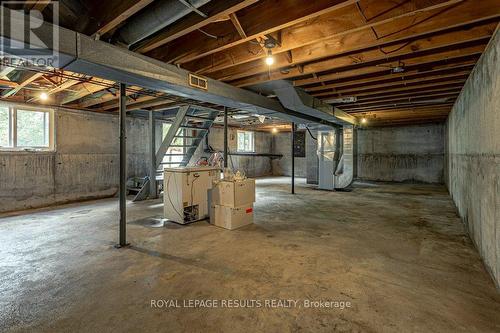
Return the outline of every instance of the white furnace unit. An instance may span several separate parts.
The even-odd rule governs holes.
[[[215,167],[180,167],[176,168],[164,168],[164,216],[169,220],[181,224],[185,224],[208,218],[209,214],[208,192],[212,189],[214,181],[220,179],[220,169]]]
[[[354,134],[353,127],[345,124],[341,130],[337,129],[318,132],[318,141],[319,177],[318,188],[325,190],[343,189],[347,187],[352,183],[354,171]]]

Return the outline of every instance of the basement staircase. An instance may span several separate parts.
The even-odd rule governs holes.
[[[166,167],[180,167],[187,166],[199,145],[202,143],[219,112],[220,111],[202,107],[189,105],[180,107],[157,152],[156,157],[156,176],[157,184],[160,184],[163,179],[163,169]],[[145,182],[133,201],[138,201],[143,200],[149,195],[149,180]]]

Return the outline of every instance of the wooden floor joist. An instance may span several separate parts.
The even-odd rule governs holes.
[[[331,103],[357,116],[371,116],[369,123],[384,126],[388,124],[403,124],[419,121],[443,120],[500,22],[500,2],[496,0],[321,0],[312,1],[292,0],[229,0],[208,2],[169,25],[144,37],[131,50],[183,68],[195,73],[245,89],[253,89],[269,94],[263,85],[274,80],[289,80],[297,87],[326,103]],[[60,73],[61,77],[53,80],[50,75],[30,74],[18,69],[1,80],[2,99],[36,101],[38,92],[44,89],[64,106],[86,110],[90,108],[100,112],[115,112],[117,105],[116,82],[90,77],[80,78],[69,72]],[[72,6],[61,6],[60,21],[64,27],[118,45],[120,29],[145,12],[159,4],[151,0],[97,1],[75,0]],[[129,87],[126,92],[129,107],[151,110],[162,110],[190,101],[136,87]],[[48,11],[47,2],[38,1],[24,8]],[[270,50],[275,63],[267,65],[264,61]],[[346,96],[357,100],[346,103]]]

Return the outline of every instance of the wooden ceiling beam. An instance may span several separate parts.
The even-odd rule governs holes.
[[[181,20],[167,27],[155,36],[147,40],[134,50],[141,53],[147,53],[172,41],[195,31],[209,24],[225,18],[229,16],[229,14],[234,13],[257,2],[259,0],[225,0],[223,1],[213,1],[201,7],[200,10],[206,14],[209,18],[204,18],[195,13],[189,14]]]
[[[50,4],[50,1],[44,0],[36,0],[34,1],[30,1],[26,3],[24,7],[25,7],[26,10],[37,10],[41,12]]]
[[[144,102],[150,101],[156,98],[155,96],[147,95],[141,95],[134,99],[131,98],[131,96],[127,96],[127,100],[126,105],[129,106],[133,104],[138,104]],[[118,100],[113,100],[98,106],[97,108],[104,111],[118,109]],[[128,107],[126,111],[129,111]]]
[[[75,86],[71,91],[66,91],[60,98],[61,104],[67,104],[80,99],[84,97],[106,89],[116,84],[112,81],[107,80],[98,78],[92,78],[92,80],[88,82],[81,82]]]
[[[390,62],[381,66],[362,67],[348,70],[325,74],[317,75],[313,73],[311,77],[298,78],[293,81],[294,85],[302,87],[312,85],[321,84],[324,82],[334,82],[355,79],[361,77],[373,77],[394,74],[390,68],[398,65],[398,62]],[[444,57],[440,59],[430,59],[426,58],[421,61],[416,60],[411,62],[407,60],[405,62],[405,67],[408,72],[415,70],[427,70],[435,68],[441,68],[454,67],[461,64],[465,64],[476,63],[482,52],[474,52],[470,54],[456,56]]]
[[[348,112],[367,112],[371,111],[382,110],[382,109],[387,110],[393,108],[405,108],[419,106],[429,106],[433,107],[442,106],[452,106],[455,100],[453,99],[448,99],[441,101],[426,100],[418,102],[408,102],[388,103],[380,105],[363,107],[354,108],[346,109],[342,109],[343,111]]]
[[[338,77],[338,79],[321,81],[322,77],[318,77],[310,79],[298,79],[293,82],[295,86],[301,87],[307,91],[310,89],[321,90],[321,87],[325,87],[329,85],[342,84],[359,83],[363,81],[370,82],[376,81],[380,78],[382,80],[393,77],[397,78],[406,73],[409,77],[418,73],[429,74],[435,70],[437,72],[443,72],[449,69],[463,69],[473,67],[479,57],[479,53],[471,57],[465,57],[449,58],[432,62],[419,63],[407,66],[405,66],[405,71],[402,73],[395,73],[390,69],[374,70],[370,67],[366,73],[363,68],[325,75],[325,77],[330,76]]]
[[[372,97],[368,96],[358,98],[357,103],[368,103],[387,100],[405,98],[423,96],[431,96],[441,94],[459,94],[461,90],[461,87],[455,87],[457,88],[452,88],[438,89],[438,91],[428,89],[420,90],[416,92],[404,92],[400,93],[376,96]]]
[[[134,99],[129,96],[127,100],[127,107],[128,105],[127,111],[142,109],[147,109],[159,105],[173,101],[159,95],[140,95]],[[99,109],[104,110],[109,110],[113,111],[114,109],[118,109],[118,101],[111,101],[106,103],[99,107]]]
[[[47,94],[54,94],[63,91],[72,87],[82,82],[81,80],[73,79],[66,79],[65,81],[53,88],[48,90]],[[82,75],[82,79],[84,79],[83,77]]]
[[[333,93],[342,94],[352,92],[360,92],[377,90],[382,89],[389,89],[394,87],[403,86],[410,86],[417,85],[429,82],[435,82],[444,81],[447,79],[465,79],[470,75],[470,70],[463,71],[458,71],[454,73],[447,74],[433,75],[431,76],[405,80],[396,80],[389,82],[381,83],[373,82],[361,85],[352,85],[334,88],[335,89],[329,89],[322,91],[311,92],[310,94],[313,96],[318,97],[331,95]]]
[[[388,89],[384,88],[369,90],[371,91],[357,92],[354,90],[350,92],[344,92],[341,94],[337,94],[333,93],[327,96],[322,96],[322,99],[327,102],[330,99],[334,99],[346,96],[354,96],[359,97],[364,96],[377,95],[395,92],[413,91],[424,88],[433,88],[438,89],[443,87],[443,86],[447,87],[451,86],[456,87],[454,86],[462,84],[466,81],[466,78],[461,79],[454,79],[439,81],[438,79],[431,83],[415,84],[417,85],[397,87]]]
[[[401,110],[414,110],[412,109],[425,110],[422,108],[427,108],[426,111],[413,111],[414,113],[421,112],[436,113],[442,110],[450,110],[453,106],[453,102],[449,103],[439,103],[415,104],[411,104],[391,105],[383,106],[369,109],[355,110],[350,110],[345,112],[352,114],[363,113],[365,114],[371,112],[390,112],[394,110],[401,113]]]
[[[99,37],[118,27],[123,22],[153,2],[153,0],[140,0],[132,1],[129,0],[125,1],[101,1],[96,12],[102,16],[103,16],[98,23],[99,28],[92,35]]]
[[[422,119],[431,120],[445,120],[447,117],[451,109],[449,108],[433,112],[411,113],[400,112],[398,113],[388,115],[384,113],[380,113],[375,116],[355,115],[355,117],[361,118],[365,118],[369,121],[363,126],[372,126],[378,124],[384,123],[391,124],[397,124],[405,121],[424,120]]]
[[[96,97],[97,96],[88,96],[87,98],[83,99],[78,102],[77,106],[81,108],[86,108],[91,107],[98,104],[102,104],[113,100],[117,100],[119,98],[119,94],[117,90],[116,93],[112,93],[108,91],[100,96]],[[129,96],[142,90],[142,88],[137,86],[131,86],[126,89],[126,95]]]
[[[443,116],[446,117],[449,113],[451,109],[451,105],[447,107],[432,108],[425,110],[420,110],[408,109],[393,111],[390,110],[386,111],[375,111],[364,113],[352,113],[350,114],[356,117],[362,117],[367,118],[369,124],[373,121],[394,120],[396,121],[404,119],[410,119],[427,117],[430,118],[439,118]]]
[[[484,5],[472,12],[468,10],[471,4],[467,4],[464,13],[450,6],[458,1],[440,1],[426,2],[411,0],[389,10],[383,18],[366,22],[352,6],[343,8],[331,13],[323,15],[309,22],[286,28],[281,33],[280,45],[272,50],[274,55],[290,51],[295,64],[322,58],[329,55],[339,54],[379,45],[403,38],[414,37],[427,33],[452,27],[458,24],[462,25],[468,22],[472,22],[485,16]],[[186,63],[182,66],[191,71],[207,75],[211,73],[250,62],[257,62],[262,65],[263,55],[255,51],[257,46],[245,43],[196,61]],[[401,29],[400,33],[377,37],[370,30],[374,27],[387,25]],[[389,1],[385,0],[359,2],[383,10]],[[445,13],[441,13],[447,8],[455,14],[445,19]],[[277,60],[274,68],[287,65],[287,63]],[[426,19],[433,16],[432,20]]]
[[[436,86],[428,88],[423,88],[411,89],[400,91],[385,93],[376,92],[376,93],[368,95],[360,96],[356,97],[358,101],[373,101],[393,97],[408,96],[422,92],[423,93],[435,93],[456,91],[460,92],[462,87],[460,83],[448,85],[440,86]],[[322,101],[329,102],[330,98],[323,98]],[[334,97],[335,99],[339,97]]]
[[[52,88],[47,90],[46,93],[50,96],[58,93],[68,89],[82,82],[81,80],[84,79],[84,75],[77,75],[81,78],[79,79],[67,79],[65,80],[61,79],[61,83],[57,84],[56,86]],[[35,96],[28,101],[31,102],[39,100],[39,96]]]
[[[355,117],[361,118],[365,118],[368,120],[367,123],[363,124],[363,127],[393,126],[400,126],[408,124],[427,123],[434,122],[444,122],[448,116],[450,110],[444,110],[436,114],[431,114],[427,113],[417,114],[400,113],[396,115],[393,115],[388,117],[383,114],[380,114],[375,117],[357,116]]]
[[[236,13],[230,13],[229,16],[230,19],[238,33],[242,39],[246,39],[247,37],[246,33],[238,19]]]
[[[437,123],[441,123],[445,121],[447,117],[447,113],[445,115],[433,117],[421,117],[417,118],[413,117],[413,118],[394,120],[384,121],[369,121],[369,124],[364,126],[372,128],[377,127],[389,127],[396,126],[415,125],[419,125]]]
[[[35,81],[43,76],[43,73],[31,73],[31,75],[22,82],[12,89],[8,91],[3,93],[1,97],[6,98],[11,97],[17,94],[20,90],[29,85]]]
[[[411,66],[419,63],[434,62],[451,58],[480,55],[483,51],[490,37],[484,37],[470,41],[462,41],[456,44],[453,42],[449,44],[415,51],[404,48],[400,51],[406,53],[398,53],[398,55],[389,57],[382,57],[375,51],[360,54],[356,57],[348,56],[319,62],[304,66],[303,73],[300,73],[297,69],[292,69],[288,72],[273,72],[269,74],[261,74],[228,82],[236,86],[241,87],[257,84],[271,80],[290,79],[294,78],[299,80],[307,74],[318,73],[322,74],[315,74],[322,80],[331,80],[339,78],[343,78],[354,75],[368,74],[380,71],[381,67],[393,68],[401,65],[402,60],[405,66]],[[313,77],[302,81],[302,83],[307,82],[315,82],[319,79]],[[349,73],[342,73],[349,71]]]
[[[362,116],[377,116],[381,114],[394,115],[398,113],[410,113],[417,114],[415,113],[438,112],[444,112],[450,110],[452,106],[441,106],[437,107],[421,106],[415,106],[410,108],[395,108],[383,110],[373,111],[348,112],[354,116],[364,115]]]
[[[335,106],[340,108],[344,111],[360,107],[369,107],[382,105],[386,105],[392,103],[402,102],[407,101],[415,101],[435,99],[451,97],[455,97],[459,95],[460,91],[458,90],[451,92],[440,92],[424,94],[411,94],[407,96],[403,96],[382,98],[376,101],[371,101],[351,103],[334,104]]]
[[[18,85],[18,83],[12,81],[1,79],[0,80],[0,86],[4,86],[12,88],[16,88]]]
[[[294,0],[290,0],[278,3],[274,0],[261,0],[253,5],[238,11],[238,18],[242,26],[244,26],[247,37],[246,39],[231,39],[225,42],[223,40],[210,38],[194,31],[190,34],[183,37],[182,39],[171,45],[166,44],[160,47],[150,49],[148,55],[154,58],[167,62],[173,62],[180,64],[207,56],[211,54],[219,52],[248,41],[256,39],[263,35],[271,34],[285,28],[308,20],[329,12],[351,5],[360,0],[318,0],[312,1]],[[143,47],[137,50],[142,53],[147,52]],[[195,49],[191,45],[198,45]]]
[[[394,73],[390,71],[388,74],[384,73],[380,73],[379,75],[365,76],[360,76],[347,80],[341,80],[324,82],[324,81],[318,83],[317,85],[304,87],[304,90],[308,92],[323,91],[326,89],[333,89],[356,85],[363,85],[377,83],[390,82],[399,80],[400,81],[408,80],[418,78],[428,78],[429,76],[452,73],[459,71],[469,71],[473,69],[476,60],[459,64],[456,66],[452,66],[448,65],[444,67],[439,66],[428,70],[423,69],[419,70],[418,69],[406,70],[402,73]]]
[[[281,69],[276,69],[270,72],[272,79],[281,79],[308,74],[316,73],[317,75],[325,71],[333,71],[334,69],[344,67],[377,61],[392,60],[403,60],[406,58],[412,58],[420,54],[438,52],[448,49],[456,49],[465,44],[482,44],[486,45],[494,31],[494,26],[489,25],[476,27],[466,31],[456,31],[425,38],[402,42],[392,46],[394,51],[388,53],[378,48],[373,48],[344,55],[326,58],[321,60],[304,63],[302,67],[302,71],[298,69],[298,66]],[[254,63],[249,63],[244,66],[236,67],[216,73],[212,73],[211,77],[221,80],[230,82],[258,75],[265,73],[264,76],[269,76],[269,68],[265,69],[266,65],[259,63],[253,68],[248,67]],[[283,63],[287,63],[287,59],[281,59]]]

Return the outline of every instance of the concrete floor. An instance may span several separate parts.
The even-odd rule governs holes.
[[[128,235],[133,247],[119,250],[112,248],[117,234],[117,200],[103,200],[29,212],[24,215],[6,217],[0,220],[0,332],[126,332],[130,331],[149,332],[180,331],[187,332],[288,332],[403,332],[500,332],[500,295],[467,236],[444,187],[431,185],[357,184],[352,192],[327,192],[314,190],[302,183],[294,196],[289,194],[285,178],[259,180],[254,225],[235,231],[228,231],[200,222],[187,226],[169,225],[163,228],[151,228],[149,216],[161,216],[162,206],[157,202],[129,203]],[[261,308],[151,308],[151,300],[189,300],[228,299],[261,301]],[[350,301],[350,308],[304,308],[304,300]],[[298,299],[297,308],[266,307],[265,299]]]

